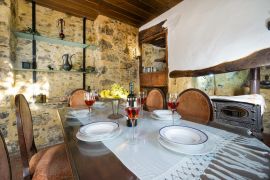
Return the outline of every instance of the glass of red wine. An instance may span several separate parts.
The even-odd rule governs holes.
[[[94,103],[95,103],[96,99],[95,92],[93,91],[89,92],[85,92],[84,95],[84,100],[86,105],[88,106],[90,115],[91,115],[92,108],[91,108]]]
[[[138,103],[140,104],[141,110],[140,108],[141,116],[143,116],[143,108],[146,101],[147,95],[148,94],[144,91],[140,91],[142,92],[139,92],[138,97]]]
[[[176,93],[168,93],[167,96],[167,104],[169,108],[170,110],[171,108],[172,114],[172,123],[174,126],[174,114],[179,103],[178,98],[178,94]]]
[[[140,110],[140,105],[137,103],[138,101],[137,97],[136,99],[135,97],[133,102],[132,105],[128,103],[127,102],[127,107],[125,109],[126,112],[128,117],[131,121],[132,125],[132,136],[131,143],[134,144],[136,143],[135,132],[135,121],[138,119]]]

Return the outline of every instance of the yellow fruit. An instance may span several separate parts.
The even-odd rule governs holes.
[[[100,96],[103,98],[123,98],[123,99],[127,98],[128,93],[129,94],[127,90],[125,89],[120,85],[116,83],[114,84],[113,84],[109,90],[103,90],[100,92]]]

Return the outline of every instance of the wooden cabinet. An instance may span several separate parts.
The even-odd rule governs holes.
[[[141,89],[148,88],[146,89],[153,88],[167,89],[168,85],[168,71],[167,48],[167,29],[163,28],[162,26],[164,22],[156,25],[148,29],[141,31],[139,35],[140,46],[142,54],[140,58],[140,85]],[[145,69],[154,69],[156,72],[148,72],[150,71],[145,72]]]
[[[168,83],[168,72],[166,71],[162,72],[158,72],[146,73],[141,73],[140,76],[140,86],[143,87],[166,87]]]

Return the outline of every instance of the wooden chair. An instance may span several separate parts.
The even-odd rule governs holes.
[[[26,179],[72,179],[72,173],[70,165],[66,153],[65,144],[59,144],[37,152],[34,140],[33,131],[32,118],[30,109],[27,101],[22,94],[18,94],[15,98],[16,115],[17,119],[17,125],[19,145],[21,156],[23,168],[23,178]]]
[[[10,180],[12,179],[12,175],[11,170],[10,161],[9,157],[8,152],[4,138],[0,130],[0,174],[1,178],[0,179],[5,180]]]
[[[71,94],[71,95],[69,99],[69,106],[71,107],[75,107],[86,106],[84,99],[84,93],[87,92],[83,89],[78,89],[74,90]]]
[[[177,112],[181,115],[183,119],[195,122],[197,123],[206,124],[210,121],[211,121],[213,116],[212,103],[210,99],[207,94],[206,94],[202,91],[198,89],[191,88],[186,90],[181,93],[180,94],[178,98],[179,104],[177,108]]]
[[[151,112],[152,111],[160,109],[164,109],[165,105],[165,97],[164,93],[159,89],[155,88],[151,90],[150,90],[147,96],[146,102],[145,105],[146,106],[146,110]]]

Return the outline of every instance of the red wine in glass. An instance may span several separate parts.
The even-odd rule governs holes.
[[[90,107],[91,106],[95,103],[95,102],[94,98],[92,101],[92,99],[90,100],[85,100],[85,104]]]
[[[166,104],[168,104],[168,108],[169,106],[172,110],[176,110],[177,107],[179,103],[180,102],[170,101]]]
[[[124,110],[126,110],[129,120],[130,118],[132,121],[136,121],[134,120],[138,119],[139,114],[140,110],[140,108],[138,107],[128,107]]]

